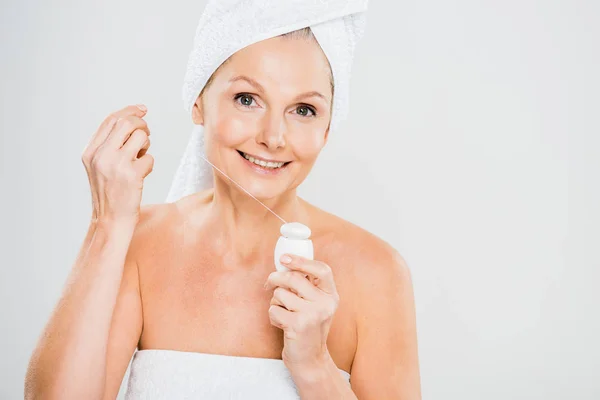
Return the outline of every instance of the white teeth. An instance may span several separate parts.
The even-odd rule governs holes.
[[[284,162],[267,162],[260,160],[258,160],[251,156],[249,156],[244,153],[242,153],[244,157],[245,158],[250,161],[265,168],[269,168],[274,169],[279,168],[283,166]]]

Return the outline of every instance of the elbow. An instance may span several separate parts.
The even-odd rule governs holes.
[[[27,371],[24,383],[24,400],[48,399],[52,399],[57,397],[52,397],[48,391],[44,389],[45,385],[42,385],[38,376],[35,371],[35,365],[30,364]]]
[[[102,399],[102,395],[93,395],[90,391],[90,386],[86,384],[82,385],[67,379],[61,378],[53,366],[49,368],[43,368],[40,363],[32,359],[29,364],[24,381],[24,400],[40,400],[38,399],[49,400]]]
[[[29,364],[26,374],[24,384],[24,400],[36,400],[41,399],[48,400],[59,399],[60,397],[56,392],[55,386],[50,379],[45,379],[42,371],[37,362],[32,359]]]
[[[38,365],[38,361],[36,356],[36,352],[34,352],[29,361],[25,377],[24,384],[24,400],[33,400],[43,398],[48,398],[41,390],[43,386],[40,383],[40,377]]]

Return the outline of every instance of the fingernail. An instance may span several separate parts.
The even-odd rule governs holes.
[[[140,110],[146,112],[147,110],[146,106],[142,104],[137,104],[139,105],[136,105]]]
[[[291,262],[291,257],[287,255],[284,255],[280,258],[280,262],[286,264]]]

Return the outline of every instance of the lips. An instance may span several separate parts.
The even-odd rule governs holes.
[[[245,164],[250,167],[254,170],[263,174],[272,175],[278,174],[286,170],[291,161],[286,162],[273,160],[267,160],[260,158],[255,159],[252,155],[236,150]],[[259,161],[259,164],[258,164],[254,161]],[[252,157],[252,161],[248,159]],[[260,164],[266,164],[264,165],[258,165]]]
[[[263,158],[252,154],[243,152],[239,150],[236,150],[237,152],[245,158],[251,157],[255,159],[256,160],[267,162],[276,163],[283,163],[285,164],[290,162],[292,161],[275,160]]]

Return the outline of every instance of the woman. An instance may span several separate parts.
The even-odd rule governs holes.
[[[130,360],[135,351],[127,398],[193,398],[420,399],[420,389],[413,293],[408,267],[398,252],[380,238],[305,201],[296,194],[296,187],[306,178],[328,138],[335,88],[330,63],[308,27],[259,41],[237,51],[214,72],[193,104],[192,121],[205,129],[206,155],[220,170],[287,221],[299,221],[311,227],[315,261],[291,255],[290,272],[274,272],[273,251],[281,222],[222,174],[214,174],[214,187],[187,195],[172,203],[140,207],[143,179],[152,171],[153,159],[148,152],[150,131],[144,119],[146,107],[129,106],[110,115],[95,133],[82,157],[90,179],[93,201],[92,222],[64,292],[32,356],[26,380],[25,398],[115,398]]]

